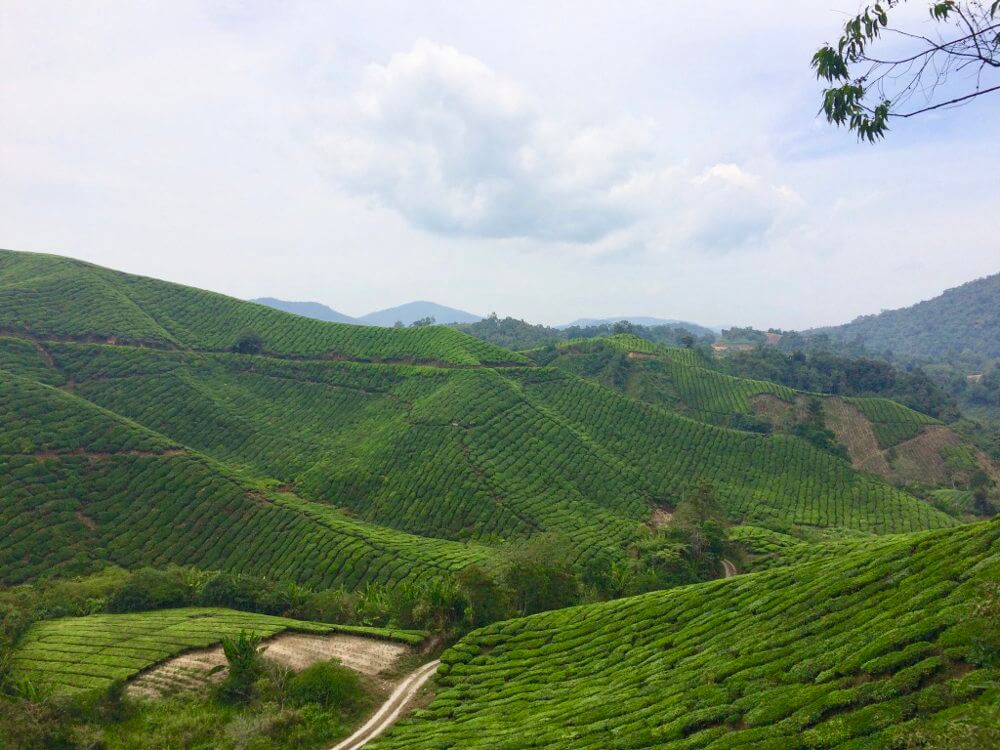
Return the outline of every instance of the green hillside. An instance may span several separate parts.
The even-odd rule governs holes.
[[[5,417],[0,442],[0,522],[6,533],[0,541],[0,583],[14,583],[42,575],[85,572],[107,560],[128,567],[174,563],[290,578],[315,585],[357,585],[369,581],[394,582],[451,571],[487,557],[487,550],[398,532],[352,519],[324,504],[309,503],[286,493],[264,492],[231,474],[224,466],[69,393],[0,372],[0,411]]]
[[[890,351],[894,357],[939,360],[968,352],[988,358],[1000,358],[1000,272],[948,290],[936,297],[909,307],[860,317],[844,325],[807,331],[806,336],[827,335],[835,341],[847,342],[857,340],[870,351],[880,353]]]
[[[393,329],[347,325],[314,320],[207,291],[114,271],[64,257],[0,250],[0,330],[23,332],[42,339],[71,339],[140,344],[171,349],[229,350],[243,331],[251,330],[261,337],[264,350],[273,354],[385,361],[423,361],[460,366],[523,362],[523,357],[445,327]]]
[[[1000,477],[1000,471],[985,453],[938,420],[886,398],[833,396],[802,391],[768,381],[738,377],[719,371],[721,364],[700,350],[665,347],[626,334],[612,337],[573,342],[526,352],[534,361],[593,380],[637,400],[657,405],[702,422],[757,433],[781,432],[801,437],[830,453],[848,458],[856,469],[874,473],[901,486],[972,488],[979,485],[992,486]]]
[[[991,748],[1000,740],[996,709],[1000,694],[1000,606],[996,584],[1000,577],[1000,522],[987,522],[957,529],[901,537],[888,544],[836,558],[606,603],[556,611],[494,625],[470,634],[444,655],[434,702],[372,745],[380,750],[412,748],[703,748]]]
[[[470,562],[489,560],[490,548],[547,531],[564,534],[577,558],[620,558],[656,508],[672,508],[702,481],[711,482],[732,520],[768,527],[825,526],[886,533],[951,526],[955,519],[801,439],[784,433],[767,436],[710,424],[727,409],[743,408],[757,388],[782,397],[788,388],[736,380],[700,366],[699,353],[619,339],[616,345],[649,357],[640,363],[653,367],[664,350],[668,366],[684,369],[677,390],[693,403],[689,417],[655,403],[642,403],[560,367],[542,366],[449,329],[404,330],[361,328],[308,320],[226,297],[47,256],[0,253],[0,314],[8,316],[0,348],[4,418],[0,436],[0,518],[17,532],[0,541],[3,579],[18,582],[46,572],[88,570],[104,559],[129,567],[172,562],[280,577],[314,585],[390,583],[457,570]],[[265,342],[263,354],[224,352],[239,328],[252,323]],[[59,295],[72,299],[78,288],[95,299],[57,305]]]

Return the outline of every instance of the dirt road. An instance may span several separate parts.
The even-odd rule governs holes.
[[[729,578],[737,575],[737,570],[734,564],[728,560],[724,559],[723,558],[722,563],[724,570],[724,578]]]
[[[382,733],[398,719],[403,709],[422,687],[435,673],[441,660],[435,660],[421,667],[409,675],[397,685],[388,699],[368,721],[351,736],[335,746],[332,750],[357,750]]]

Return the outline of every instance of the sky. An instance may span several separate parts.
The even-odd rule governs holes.
[[[612,2],[382,2],[92,1],[2,0],[0,24],[0,247],[54,253],[237,296],[319,301],[352,316],[417,299],[553,325],[584,317],[643,315],[690,320],[704,325],[800,328],[846,322],[856,316],[904,306],[1000,269],[1000,149],[996,148],[1000,95],[894,124],[889,139],[872,147],[817,117],[821,89],[808,63],[818,45],[833,39],[857,0]],[[920,2],[911,2],[904,20],[922,31],[930,23]]]

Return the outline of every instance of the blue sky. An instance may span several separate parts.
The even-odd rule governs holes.
[[[833,323],[933,296],[948,287],[1000,270],[996,218],[1000,213],[1000,152],[994,147],[1000,97],[898,124],[887,142],[870,147],[816,118],[820,88],[807,63],[818,44],[834,38],[849,3],[759,0],[753,3],[199,2],[6,2],[0,10],[0,171],[0,246],[53,252],[240,296],[316,300],[352,315],[416,299],[554,324],[580,317],[628,314],[682,318],[712,325],[746,324],[795,328]],[[921,2],[910,2],[910,23],[927,26]]]

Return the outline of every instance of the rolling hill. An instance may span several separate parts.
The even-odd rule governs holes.
[[[860,317],[844,325],[805,331],[806,336],[827,335],[835,341],[852,341],[857,339],[869,350],[880,354],[889,350],[894,357],[940,360],[968,351],[987,358],[1000,358],[1000,272],[948,290],[937,297],[905,308]]]
[[[394,307],[372,312],[357,318],[348,316],[320,303],[314,302],[293,302],[267,297],[250,300],[250,301],[272,308],[321,321],[385,327],[393,327],[397,322],[407,326],[416,321],[432,317],[438,325],[474,323],[482,319],[482,316],[426,301],[417,301]]]
[[[397,321],[409,325],[415,321],[427,318],[434,318],[436,324],[445,325],[460,323],[474,323],[481,320],[483,316],[431,302],[425,301],[417,301],[373,312],[360,317],[359,322],[369,325],[392,327]]]
[[[846,397],[808,393],[767,381],[736,377],[717,370],[717,363],[697,350],[660,346],[628,334],[611,337],[572,341],[527,352],[538,363],[568,371],[613,388],[637,400],[655,404],[702,422],[751,431],[801,433],[812,421],[808,408],[813,401],[823,428],[831,430],[834,446],[841,446],[855,468],[903,485],[921,483],[930,487],[968,486],[970,482],[1000,483],[1000,470],[984,453],[941,422],[888,399],[877,397]]]
[[[378,329],[309,320],[219,295],[51,256],[5,252],[0,254],[0,351],[5,417],[0,436],[0,521],[17,532],[0,541],[5,580],[18,582],[47,571],[77,572],[108,560],[128,567],[173,562],[290,578],[315,585],[391,582],[456,570],[474,560],[488,563],[492,548],[543,532],[562,533],[581,560],[599,554],[618,558],[657,508],[672,507],[704,479],[713,483],[731,518],[765,527],[803,524],[884,533],[952,526],[954,518],[794,436],[734,430],[632,399],[558,367],[546,367],[448,328]],[[251,326],[264,342],[258,354],[233,353],[232,341]]]
[[[289,301],[268,297],[263,297],[249,300],[255,303],[305,317],[328,322],[358,324],[357,319],[339,312],[321,303],[307,301],[303,302]]]
[[[418,748],[676,748],[991,748],[1000,740],[996,714],[1000,670],[1000,628],[997,583],[1000,578],[1000,521],[937,532],[902,536],[882,546],[796,566],[593,605],[560,610],[488,626],[467,636],[443,656],[437,693],[431,704],[372,745],[379,750]]]
[[[579,318],[567,324],[556,326],[560,329],[564,329],[577,327],[582,328],[601,325],[612,325],[624,320],[636,325],[648,327],[655,327],[664,326],[678,328],[684,328],[696,336],[714,338],[717,330],[688,321],[645,316],[619,316],[617,317],[593,318]]]

